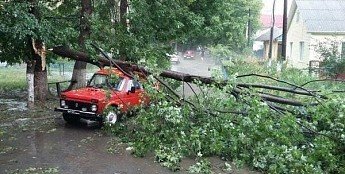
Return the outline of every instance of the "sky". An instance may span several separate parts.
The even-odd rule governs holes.
[[[263,4],[263,9],[261,10],[261,14],[272,14],[272,12],[273,4],[274,0],[262,0],[262,1],[264,5]],[[276,0],[275,9],[275,14],[278,15],[280,14],[281,16],[283,13],[283,8],[284,0]],[[288,0],[288,10],[290,6],[292,0]]]

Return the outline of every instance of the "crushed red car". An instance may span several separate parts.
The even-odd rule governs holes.
[[[78,89],[62,92],[60,96],[60,106],[54,110],[61,112],[65,121],[69,123],[76,123],[82,118],[95,121],[99,121],[101,123],[106,123],[113,124],[117,122],[121,115],[138,106],[148,104],[149,100],[139,80],[134,79],[124,74],[116,68],[111,68],[107,69],[101,69],[92,76],[86,87]]]

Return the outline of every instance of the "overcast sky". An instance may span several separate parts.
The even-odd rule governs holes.
[[[262,14],[272,14],[272,12],[273,4],[274,0],[262,0],[262,1],[264,5],[262,10],[261,11]],[[282,16],[283,12],[283,4],[284,0],[276,0],[275,9],[275,14],[281,14]],[[292,0],[288,0],[288,10],[290,6]]]

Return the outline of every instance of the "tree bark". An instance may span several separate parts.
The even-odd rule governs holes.
[[[122,26],[118,28],[121,29],[123,34],[126,34],[129,27],[127,23],[127,17],[126,17],[128,5],[128,0],[121,0],[120,3],[120,24]],[[120,43],[119,50],[120,60],[124,60],[123,61],[127,59],[126,47],[122,40]]]
[[[78,39],[78,43],[80,47],[84,51],[86,50],[85,41],[90,35],[91,31],[91,27],[89,19],[92,13],[92,5],[91,0],[81,0],[81,5],[80,26],[80,33]],[[71,82],[68,88],[69,89],[74,89],[84,87],[86,84],[86,68],[87,62],[77,60],[74,65],[72,77]]]
[[[47,78],[47,73],[46,69],[42,71],[41,69],[42,67],[36,63],[35,66],[34,80],[35,92],[35,97],[37,100],[35,101],[38,101],[42,103],[45,103],[47,96],[48,89]]]
[[[46,101],[48,90],[47,75],[47,71],[45,61],[45,48],[44,43],[40,40],[38,40],[34,41],[33,39],[33,46],[32,46],[34,51],[33,58],[35,60],[34,75],[34,88],[36,101],[43,103]]]
[[[26,74],[26,78],[28,87],[27,90],[28,94],[27,107],[30,109],[34,108],[34,103],[35,99],[34,94],[34,73],[35,61],[31,60],[29,60],[25,63],[27,64]],[[31,50],[31,47],[30,48]]]
[[[28,94],[28,106],[31,108],[36,97],[36,101],[41,101],[39,102],[45,103],[48,90],[47,78],[46,63],[46,51],[45,46],[42,40],[38,39],[35,40],[32,36],[28,36],[28,49],[31,50],[31,54],[28,61],[27,62],[27,72]],[[29,12],[39,21],[41,20],[41,15],[37,7],[39,3],[35,0],[30,0],[29,2],[31,3],[31,7]],[[34,88],[32,88],[32,83],[34,86]],[[32,94],[33,92],[34,90],[34,95]]]
[[[128,5],[128,1],[126,0],[121,0],[120,3],[120,22],[123,26],[127,27],[127,19],[126,17]]]
[[[70,85],[69,84],[68,90],[81,88],[85,86],[86,84],[86,67],[87,63],[85,62],[80,61],[76,61],[74,65],[73,72]]]

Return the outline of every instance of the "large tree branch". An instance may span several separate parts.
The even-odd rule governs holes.
[[[104,64],[105,60],[108,61],[101,57],[96,61],[92,59],[89,55],[83,52],[73,50],[68,47],[64,46],[57,46],[50,49],[53,53],[58,55],[62,57],[66,57],[77,61],[83,61],[97,66],[100,67],[100,68],[105,66]]]
[[[114,62],[118,66],[127,71],[138,71],[143,73],[146,75],[152,74],[144,68],[137,65],[122,61],[118,60],[109,60],[103,57],[99,56],[98,55],[97,60],[92,59],[88,54],[70,49],[67,47],[59,46],[53,48],[52,52],[63,57],[67,57],[72,59],[86,62],[97,66],[101,68],[105,66],[110,66],[114,64]],[[218,81],[212,78],[208,77],[198,76],[169,70],[165,70],[159,74],[162,78],[163,77],[174,79],[179,81],[188,82],[192,82],[199,81],[204,84],[211,84],[215,85],[220,88],[221,88],[227,84],[227,81]],[[238,85],[238,87],[247,87],[245,88],[253,87],[290,92],[297,94],[305,95],[309,95],[313,96],[309,91],[295,90],[279,87],[270,86],[266,85],[246,84],[243,83]],[[289,99],[284,98],[271,95],[263,94],[259,94],[260,97],[267,101],[284,104],[296,106],[306,106],[303,103]],[[231,93],[235,93],[237,95],[242,94],[242,89],[235,87]]]

